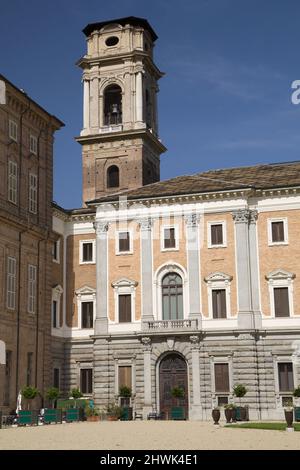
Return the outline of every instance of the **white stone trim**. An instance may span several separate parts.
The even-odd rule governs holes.
[[[298,383],[297,378],[297,368],[293,362],[292,357],[285,354],[274,354],[273,357],[274,382],[275,386],[275,390],[276,408],[283,410],[281,398],[284,396],[290,396],[293,400],[293,396],[292,392],[286,391],[280,391],[279,386],[279,376],[278,363],[291,363],[293,370],[293,375],[294,387],[297,387]]]
[[[293,291],[294,287],[293,285],[293,281],[295,274],[289,272],[282,269],[278,269],[268,274],[266,278],[268,282],[270,307],[271,318],[285,320],[290,317],[294,317],[294,312]],[[281,288],[283,287],[288,288],[289,308],[289,313],[290,313],[289,317],[275,317],[274,289],[275,288]],[[270,317],[265,315],[265,317]]]
[[[227,247],[227,228],[226,221],[224,220],[218,220],[214,221],[208,221],[207,224],[207,244],[208,248],[223,248]],[[214,225],[222,225],[223,244],[212,244],[211,237],[211,226],[213,226]]]
[[[232,393],[233,387],[233,370],[232,355],[220,355],[214,354],[210,356],[211,381],[211,388],[212,402],[213,400],[212,406],[217,406],[217,398],[220,396],[224,396],[228,397],[228,402],[229,404],[233,397]],[[229,392],[216,392],[215,375],[215,364],[224,364],[228,364],[229,384]]]
[[[131,367],[131,390],[132,394],[131,401],[134,396],[136,392],[136,388],[135,377],[136,376],[135,371],[136,367],[135,362],[135,358],[133,357],[128,357],[122,358],[116,357],[114,358],[115,380],[115,396],[119,398],[119,367]]]
[[[92,239],[88,240],[80,240],[79,243],[79,264],[82,265],[91,264],[95,264],[96,260],[96,243],[95,239]],[[88,243],[92,243],[93,247],[92,249],[93,251],[92,261],[83,261],[83,245]]]
[[[12,119],[9,119],[9,130],[8,135],[9,133],[9,138],[15,142],[18,142],[18,125],[16,121]]]
[[[189,304],[188,277],[185,268],[178,263],[171,261],[162,265],[158,268],[154,274],[154,305],[153,303],[154,312],[153,312],[155,320],[163,320],[162,315],[162,280],[165,275],[171,272],[174,272],[180,275],[182,279],[183,291],[183,319],[188,319],[189,315]]]
[[[231,318],[231,283],[232,277],[224,273],[220,272],[211,273],[211,274],[204,279],[207,284],[208,306],[209,319],[216,321],[222,320],[226,320],[223,318],[218,319],[213,317],[212,293],[213,290],[225,289],[226,305],[226,318]]]
[[[56,250],[57,258],[54,257],[54,248],[53,246],[52,261],[55,263],[60,264],[60,239],[54,241],[54,244],[56,244]]]
[[[115,254],[118,255],[124,255],[133,254],[133,230],[128,228],[129,229],[120,229],[116,230],[115,235]],[[122,233],[129,233],[129,251],[119,251],[119,234]]]
[[[60,325],[61,298],[62,292],[63,294],[63,289],[61,285],[56,285],[56,286],[52,288],[51,310],[51,328],[52,332],[57,330],[61,328]],[[53,301],[57,301],[57,309],[56,313],[57,317],[57,322],[58,326],[54,328],[53,325]]]
[[[93,334],[94,328],[82,328],[82,303],[85,302],[93,302],[93,319],[95,323],[96,313],[96,290],[93,288],[86,285],[81,288],[76,290],[75,292],[77,303],[78,321],[76,329],[83,330],[81,331],[89,332],[89,334]]]
[[[268,240],[268,244],[269,246],[288,245],[288,222],[287,217],[279,217],[277,218],[268,218],[267,221]],[[277,242],[273,242],[272,237],[272,223],[274,222],[283,222],[284,226],[284,241]]]
[[[121,325],[125,325],[130,324],[136,321],[136,316],[135,312],[136,310],[135,305],[136,293],[136,289],[138,282],[124,277],[117,281],[112,283],[112,286],[114,290],[115,312],[115,321],[111,323],[116,323]],[[131,295],[131,322],[119,322],[119,295]]]
[[[177,224],[170,224],[166,225],[162,224],[160,230],[160,247],[162,252],[167,252],[178,251],[179,249],[179,225]],[[174,228],[175,243],[175,247],[169,248],[165,248],[164,245],[164,239],[165,241],[164,235],[164,231],[167,229],[171,229]]]

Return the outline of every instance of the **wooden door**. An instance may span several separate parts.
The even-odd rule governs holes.
[[[176,406],[184,407],[185,414],[185,418],[188,419],[188,393],[187,370],[187,366],[185,360],[177,354],[173,353],[167,355],[161,362],[159,370],[159,379],[160,401],[160,412],[164,413],[165,419],[171,419],[171,411],[172,407],[178,407]],[[184,391],[184,398],[176,398],[172,396],[171,392],[174,387],[181,387]]]

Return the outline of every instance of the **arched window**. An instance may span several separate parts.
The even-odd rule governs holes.
[[[109,167],[107,171],[107,187],[110,188],[114,188],[119,187],[119,168],[115,165],[113,165]]]
[[[114,84],[109,86],[105,89],[104,96],[104,124],[108,126],[113,125],[117,125],[122,123],[122,91],[120,86]]]
[[[172,320],[183,319],[183,288],[182,279],[179,274],[172,272],[165,275],[162,281],[162,316],[163,320]]]

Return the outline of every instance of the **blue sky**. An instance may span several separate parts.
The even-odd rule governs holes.
[[[82,124],[82,96],[81,71],[74,64],[85,52],[85,37],[81,31],[87,23],[126,16],[138,16],[147,18],[159,37],[155,50],[155,62],[167,74],[160,82],[159,109],[160,137],[169,150],[161,158],[161,178],[165,179],[182,174],[191,174],[208,169],[271,162],[298,160],[300,150],[300,105],[296,106],[291,103],[291,83],[300,77],[299,54],[300,32],[299,26],[300,2],[296,0],[154,0],[115,0],[111,2],[96,0],[1,0],[0,57],[0,72],[30,95],[51,113],[57,115],[67,126],[55,135],[54,200],[66,208],[81,207],[81,146],[74,141],[74,136],[79,135]]]

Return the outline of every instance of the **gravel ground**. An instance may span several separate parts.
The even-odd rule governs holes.
[[[216,427],[212,423],[202,422],[168,421],[147,421],[111,422],[101,421],[103,422],[89,423],[85,422],[79,423],[0,429],[0,450],[36,450],[40,449],[47,450],[76,450],[81,449],[94,450],[150,450],[154,449],[169,450],[234,449],[300,449],[300,432],[257,430],[225,428],[221,425]]]

